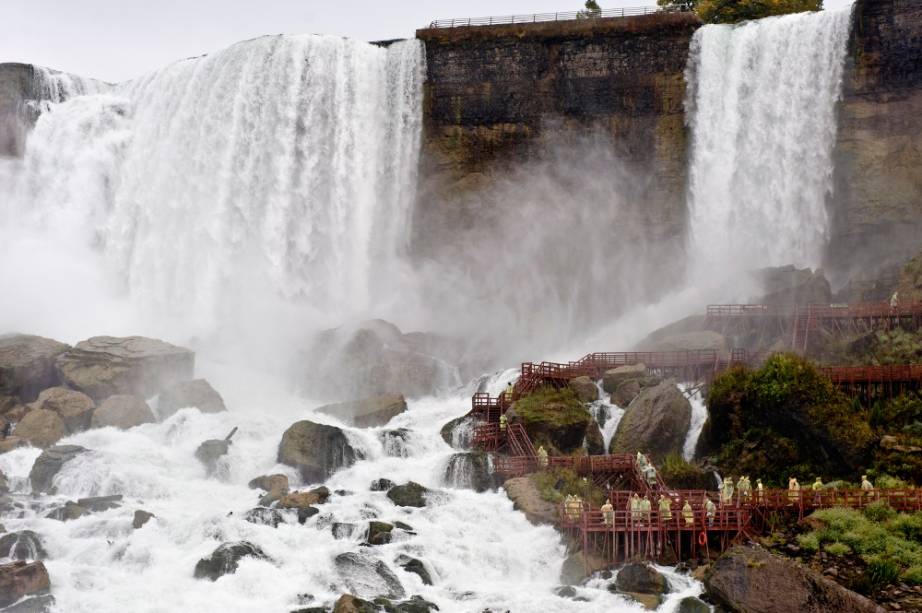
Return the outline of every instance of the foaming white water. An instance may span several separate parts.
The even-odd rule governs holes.
[[[531,525],[502,492],[481,493],[443,487],[443,468],[453,451],[438,434],[443,423],[468,411],[469,396],[412,401],[409,410],[383,428],[348,430],[351,439],[361,445],[367,458],[333,475],[326,484],[336,492],[304,526],[290,517],[276,528],[245,522],[244,513],[255,506],[259,494],[245,485],[256,475],[282,471],[297,485],[299,476],[292,469],[276,463],[276,448],[282,432],[295,419],[333,420],[311,412],[306,402],[274,391],[270,380],[245,379],[237,373],[209,365],[208,375],[224,392],[230,411],[205,415],[192,408],[182,410],[163,423],[143,425],[125,432],[108,429],[87,431],[63,440],[93,450],[70,461],[55,479],[58,495],[30,500],[27,475],[39,450],[20,449],[0,456],[0,469],[10,476],[16,501],[28,502],[19,516],[3,517],[7,531],[35,530],[44,541],[58,610],[72,612],[211,610],[284,612],[306,605],[327,605],[349,588],[333,561],[341,553],[358,552],[384,563],[397,577],[406,593],[422,595],[445,611],[634,611],[640,609],[606,590],[607,582],[595,580],[577,590],[584,603],[554,595],[566,551],[556,530]],[[258,545],[272,561],[244,559],[236,573],[213,582],[193,579],[194,564],[224,541],[247,540]],[[63,522],[44,517],[50,505],[84,496],[124,494],[123,507]],[[410,509],[394,506],[383,492],[370,492],[369,485],[378,478],[421,483],[437,491],[426,508]],[[192,456],[201,440],[223,436],[232,426],[240,426],[226,460],[226,476],[215,480]],[[408,523],[416,534],[400,534],[391,544],[373,547],[359,546],[370,518]],[[381,431],[406,427],[410,432],[406,458],[386,456],[379,437]],[[435,582],[430,587],[395,563],[400,554],[421,559]],[[156,517],[138,531],[130,527],[135,509],[151,511]],[[700,593],[699,585],[683,578],[675,593]],[[333,530],[333,523],[353,524],[356,528]],[[664,610],[675,604],[672,595]]]
[[[389,302],[400,284],[403,249],[414,192],[420,134],[423,57],[419,41],[408,41],[385,48],[331,36],[269,36],[241,43],[209,56],[178,62],[140,79],[117,86],[109,94],[80,97],[47,107],[29,138],[23,161],[4,161],[0,174],[0,200],[5,204],[1,243],[16,245],[34,238],[58,259],[75,261],[130,299],[136,329],[169,330],[173,336],[206,335],[247,322],[272,320],[277,330],[295,322],[329,325]],[[60,92],[93,93],[52,74],[53,102]],[[69,278],[48,265],[41,274],[51,285]],[[42,332],[42,323],[32,316],[30,330]],[[71,326],[87,333],[84,320]],[[30,261],[18,262],[28,272]],[[95,287],[83,293],[96,297]]]
[[[683,457],[687,462],[693,459],[698,440],[708,416],[706,404],[700,388],[692,390],[688,384],[680,384],[679,388],[688,399],[692,409],[690,425],[683,447]]]
[[[603,442],[603,447],[607,453],[610,448],[611,441],[624,414],[625,410],[611,401],[611,395],[602,388],[601,382],[596,382],[599,398],[590,405],[590,411],[597,424],[599,424]]]
[[[827,197],[832,191],[832,152],[837,128],[835,108],[839,99],[850,20],[850,9],[765,18],[736,26],[708,25],[698,30],[693,37],[687,71],[688,93],[686,105],[692,136],[689,203],[689,243],[695,282],[713,277],[717,270],[736,272],[764,266],[789,264],[817,266],[828,235]]]

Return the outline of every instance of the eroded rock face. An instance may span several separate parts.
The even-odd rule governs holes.
[[[337,570],[351,592],[367,598],[381,596],[388,598],[403,598],[406,594],[404,589],[399,580],[384,562],[362,554],[350,552],[338,555],[334,562]]]
[[[676,386],[675,380],[666,380],[654,387],[645,389],[627,408],[619,424],[610,446],[610,453],[634,453],[639,450],[648,455],[654,463],[660,462],[669,454],[682,452],[686,436],[690,426],[692,409],[688,400]]]
[[[13,432],[16,436],[36,447],[45,448],[52,446],[67,434],[65,425],[59,414],[53,411],[44,409],[35,409],[26,413],[21,420],[17,423]]]
[[[304,420],[295,423],[286,430],[279,445],[277,458],[279,462],[297,468],[305,482],[321,482],[338,469],[351,465],[363,455],[353,448],[343,432],[338,428]]]
[[[158,400],[158,413],[161,419],[166,419],[182,408],[193,407],[204,413],[213,413],[227,411],[222,397],[211,385],[206,379],[196,379],[189,381],[182,381],[168,388],[161,393]]]
[[[42,493],[51,491],[53,478],[66,462],[88,450],[78,445],[62,445],[48,448],[40,454],[34,463],[29,476],[33,493]]]
[[[795,610],[801,613],[825,613],[831,611],[858,613],[882,613],[883,609],[865,598],[792,561],[773,555],[761,548],[753,546],[738,546],[730,549],[715,562],[705,576],[704,582],[708,595],[712,601],[730,611],[756,611],[760,613],[788,613]]]
[[[150,407],[142,397],[128,394],[120,394],[107,397],[93,413],[91,423],[94,428],[109,427],[109,426],[121,429],[127,429],[147,423],[154,423],[156,419]]]
[[[81,392],[61,387],[52,387],[42,391],[35,402],[30,407],[34,409],[44,409],[53,411],[61,417],[68,434],[88,429],[90,426],[95,404],[91,398]]]
[[[139,336],[121,337],[99,336],[82,341],[65,353],[58,356],[55,361],[56,370],[61,379],[68,387],[82,391],[98,402],[114,395],[134,394],[146,398],[157,394],[175,383],[192,379],[194,367],[194,354],[191,350],[158,340]]]
[[[132,528],[136,530],[141,528],[153,518],[156,516],[154,514],[143,510],[136,510],[134,514],[132,524]]]
[[[33,401],[42,390],[56,385],[60,382],[54,366],[57,357],[69,349],[68,345],[43,337],[27,335],[0,336],[0,396],[13,396],[24,402]]]
[[[530,477],[525,476],[507,480],[503,486],[509,499],[513,501],[515,509],[521,511],[532,524],[539,525],[547,524],[554,525],[558,519],[557,509],[555,505],[543,499]]]
[[[0,607],[7,606],[26,596],[43,593],[50,589],[50,580],[47,570],[42,562],[31,562],[17,561],[10,564],[0,565]]]
[[[407,407],[405,398],[401,395],[385,395],[353,401],[322,406],[316,411],[334,416],[346,423],[358,427],[373,427],[386,425],[392,418],[406,411]]]
[[[196,565],[193,576],[198,579],[205,578],[214,581],[226,574],[232,574],[237,570],[240,560],[246,557],[252,557],[260,559],[268,559],[265,553],[257,546],[246,541],[223,543],[209,557],[201,559]]]

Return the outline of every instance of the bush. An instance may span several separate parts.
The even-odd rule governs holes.
[[[877,586],[884,586],[894,582],[900,577],[900,568],[896,561],[887,556],[881,555],[875,555],[866,560],[867,564],[867,574],[872,585]]]
[[[880,500],[870,504],[863,510],[864,514],[869,520],[877,522],[883,522],[891,519],[896,516],[896,511],[893,510],[886,501]]]
[[[550,470],[542,471],[532,474],[531,478],[540,495],[544,500],[555,503],[559,503],[568,495],[576,495],[596,506],[603,504],[606,496],[604,491],[596,486],[590,481],[585,481],[576,474],[573,470],[564,468],[555,468]]]
[[[799,12],[821,10],[823,6],[823,0],[699,0],[697,8],[698,14],[705,23],[736,23],[742,21]]]
[[[815,552],[819,550],[820,544],[818,536],[812,532],[806,534],[798,535],[797,540],[800,547],[807,552]]]
[[[547,387],[535,391],[515,402],[514,409],[515,415],[522,422],[535,446],[543,445],[550,451],[565,453],[581,448],[588,427],[592,420],[591,416],[573,390],[569,388],[556,389]]]
[[[901,577],[906,583],[917,585],[922,585],[922,564],[918,564],[912,566],[903,573]]]
[[[713,475],[705,471],[696,465],[685,461],[681,455],[674,453],[666,456],[660,468],[660,474],[666,483],[670,486],[677,489],[697,489],[714,490],[715,486]]]
[[[831,555],[839,557],[849,554],[851,552],[851,548],[844,543],[839,542],[835,542],[828,545],[824,547],[824,550]]]

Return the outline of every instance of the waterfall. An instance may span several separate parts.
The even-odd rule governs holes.
[[[693,37],[687,71],[688,90],[686,105],[692,137],[689,177],[689,238],[696,281],[729,267],[737,271],[772,265],[818,266],[829,233],[826,200],[832,190],[832,152],[836,135],[836,104],[839,98],[850,22],[850,9],[767,18],[735,26],[707,25],[698,30]]]
[[[400,274],[415,187],[421,125],[422,47],[418,41],[398,42],[386,48],[331,36],[263,36],[206,56],[177,62],[142,78],[109,88],[107,92],[49,105],[29,137],[25,158],[0,169],[2,227],[19,236],[25,227],[45,233],[44,245],[57,245],[61,235],[100,256],[115,286],[129,296],[133,306],[165,328],[199,334],[255,318],[277,320],[285,305],[298,304],[297,318],[339,324],[344,316],[362,312],[386,300]],[[52,73],[43,76],[53,100],[94,91]]]

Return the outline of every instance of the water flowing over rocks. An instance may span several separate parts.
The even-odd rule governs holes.
[[[12,604],[26,596],[41,594],[50,589],[50,581],[48,573],[42,562],[31,562],[18,561],[10,564],[0,565],[0,607],[5,607]]]
[[[507,480],[503,486],[508,497],[514,504],[515,509],[522,512],[531,523],[536,525],[547,524],[553,525],[557,522],[558,516],[557,508],[554,504],[543,499],[530,477],[518,477]]]
[[[206,379],[195,379],[190,381],[182,381],[162,391],[158,398],[157,410],[160,420],[166,419],[182,408],[193,407],[204,413],[214,413],[227,410],[223,398],[211,385]]]
[[[431,491],[416,482],[411,481],[405,484],[394,486],[387,492],[387,496],[395,505],[405,507],[425,507],[427,502],[426,497]]]
[[[251,480],[247,485],[252,489],[262,489],[267,493],[260,498],[259,504],[266,507],[289,493],[289,481],[287,475],[277,474],[272,475],[264,475]]]
[[[150,407],[142,397],[129,394],[115,394],[107,397],[93,413],[91,423],[94,428],[111,427],[122,429],[129,429],[143,424],[157,422],[154,414]]]
[[[794,611],[805,613],[824,613],[831,611],[846,613],[882,613],[883,609],[865,598],[792,561],[771,554],[763,549],[753,546],[737,546],[724,553],[709,569],[704,580],[707,592],[712,601],[730,611],[757,611],[761,613],[787,613]]]
[[[278,502],[278,507],[283,508],[298,509],[310,507],[314,505],[326,503],[329,498],[330,494],[329,490],[325,487],[320,487],[309,491],[305,491],[293,492],[281,497]]]
[[[342,430],[333,426],[323,425],[306,420],[302,420],[289,427],[284,433],[278,449],[277,462],[296,468],[305,482],[321,482],[338,469],[350,466],[364,455],[352,447]]]
[[[141,528],[148,523],[151,519],[155,517],[155,514],[142,510],[136,510],[133,517],[132,526],[133,529],[137,530]]]
[[[390,457],[409,457],[408,441],[412,436],[411,430],[404,428],[397,428],[399,429],[380,431],[379,436],[382,443],[384,454]]]
[[[66,462],[88,450],[78,445],[62,445],[49,448],[42,452],[35,461],[29,475],[33,493],[44,493],[50,491],[54,477]]]
[[[384,562],[363,554],[350,552],[338,555],[335,559],[335,565],[341,577],[348,587],[350,591],[362,597],[369,598],[380,596],[392,599],[404,598],[406,594],[405,590],[397,577]]]
[[[425,585],[432,585],[433,583],[431,575],[422,561],[418,559],[402,554],[396,558],[396,564],[406,571],[418,575]]]
[[[69,387],[84,392],[98,402],[114,395],[135,394],[144,397],[154,396],[170,386],[181,381],[192,379],[194,367],[194,353],[190,350],[159,340],[138,336],[123,337],[97,336],[80,342],[70,350],[57,357],[55,364],[61,380]]]
[[[454,419],[445,424],[440,431],[441,436],[444,441],[451,446],[457,449],[470,449],[473,435],[473,428],[474,418],[470,413]]]
[[[4,557],[8,557],[14,560],[27,561],[43,560],[47,557],[47,553],[44,548],[40,536],[35,532],[31,530],[24,530],[5,534],[0,539],[0,558]]]
[[[449,459],[445,469],[444,480],[445,484],[451,487],[471,489],[478,492],[484,492],[496,487],[490,455],[481,452],[454,453]]]
[[[252,557],[258,559],[269,560],[268,556],[256,545],[245,541],[222,543],[209,557],[199,560],[194,569],[194,578],[199,579],[206,578],[214,581],[223,575],[235,573],[240,561],[246,557]]]
[[[666,380],[654,387],[645,389],[628,406],[619,424],[611,443],[610,453],[633,453],[639,450],[648,455],[653,462],[660,462],[667,456],[674,453],[681,454],[690,425],[692,409],[688,399],[677,387],[675,380]]]
[[[406,411],[407,407],[406,401],[402,395],[387,395],[346,402],[321,406],[316,411],[334,416],[348,424],[357,427],[371,427],[384,426],[394,417]]]
[[[12,396],[26,402],[34,400],[42,390],[58,384],[59,378],[54,366],[56,358],[69,349],[68,345],[43,337],[27,335],[0,336],[0,396]]]
[[[58,413],[50,410],[42,409],[35,409],[30,411],[17,423],[13,432],[15,436],[36,447],[45,448],[50,447],[66,435],[66,426]]]
[[[61,387],[52,387],[42,391],[35,402],[30,405],[31,409],[43,409],[56,412],[62,419],[67,433],[70,434],[84,430],[90,427],[95,404],[91,398],[81,392]]]

